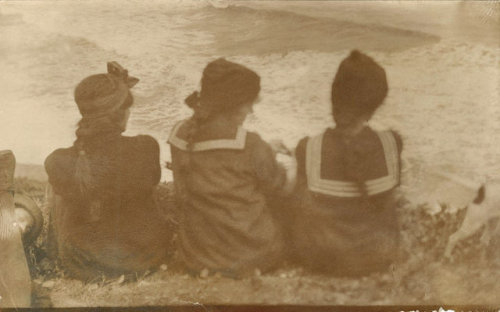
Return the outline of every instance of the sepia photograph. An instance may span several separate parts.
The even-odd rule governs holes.
[[[432,0],[335,0],[325,1],[259,0],[0,0],[0,309],[119,309],[203,311],[299,311],[337,308],[435,311],[500,311],[500,40],[500,1]]]

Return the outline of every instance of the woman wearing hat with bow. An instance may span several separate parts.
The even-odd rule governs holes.
[[[77,139],[71,147],[56,150],[46,158],[45,165],[52,191],[49,198],[51,208],[49,236],[51,252],[56,255],[70,275],[76,278],[89,281],[102,275],[113,276],[130,273],[144,272],[164,263],[171,236],[167,225],[158,215],[153,202],[153,191],[160,179],[159,145],[153,137],[142,135],[131,137],[123,136],[133,101],[130,89],[138,82],[137,78],[128,76],[128,72],[112,61],[108,66],[108,73],[89,76],[78,84],[74,93],[75,101],[82,116],[76,132]]]
[[[296,148],[297,168],[297,183],[294,195],[295,210],[293,216],[290,220],[290,243],[293,248],[296,259],[310,268],[342,276],[362,275],[386,269],[397,256],[399,231],[394,202],[392,196],[400,181],[400,154],[402,150],[402,140],[395,131],[375,131],[366,124],[386,97],[388,88],[384,69],[368,56],[356,50],[341,62],[332,85],[331,97],[333,117],[336,125],[315,136],[302,139]]]
[[[181,211],[179,230],[179,254],[186,267],[194,273],[206,271],[234,277],[251,273],[257,269],[264,271],[272,268],[282,253],[282,243],[277,226],[271,215],[270,199],[282,190],[286,182],[286,171],[275,161],[275,154],[270,145],[263,141],[258,134],[246,131],[242,125],[257,99],[260,89],[260,77],[253,71],[241,65],[220,58],[209,63],[204,70],[201,82],[201,92],[195,92],[186,99],[186,103],[194,112],[192,117],[175,125],[170,135],[169,142],[171,149],[176,199]]]

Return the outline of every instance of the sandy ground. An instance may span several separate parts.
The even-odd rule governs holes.
[[[240,279],[231,279],[219,276],[189,276],[170,263],[164,265],[155,272],[131,279],[123,277],[115,280],[102,279],[88,284],[64,278],[64,274],[43,257],[45,232],[39,239],[35,248],[29,248],[29,254],[34,264],[33,276],[36,293],[35,305],[40,306],[71,307],[175,305],[238,304],[357,305],[401,305],[424,304],[434,305],[465,304],[498,305],[500,301],[497,295],[500,291],[500,267],[498,251],[500,245],[498,239],[488,246],[481,245],[479,239],[481,231],[458,245],[453,254],[453,261],[444,261],[442,254],[449,235],[457,229],[464,215],[464,210],[445,205],[438,211],[429,203],[409,202],[402,193],[399,207],[403,242],[403,255],[390,271],[360,278],[339,278],[314,274],[290,263],[284,263],[280,269],[272,273]],[[17,191],[29,194],[43,207],[45,183],[24,177],[17,177],[16,182]],[[406,175],[404,186],[421,180],[414,172]],[[27,171],[29,175],[40,176],[39,170]],[[28,166],[19,166],[18,176],[22,173]]]

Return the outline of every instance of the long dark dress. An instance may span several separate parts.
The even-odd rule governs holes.
[[[88,280],[103,274],[112,276],[127,273],[142,272],[160,265],[165,261],[171,236],[171,232],[166,223],[160,216],[153,200],[153,190],[160,180],[159,145],[153,138],[148,136],[139,136],[133,137],[118,136],[104,141],[97,141],[87,145],[87,153],[90,159],[94,185],[91,198],[82,197],[77,184],[74,179],[75,165],[78,155],[77,149],[73,147],[55,150],[46,160],[45,165],[55,196],[52,200],[51,227],[52,248],[70,274],[79,279]]]
[[[204,268],[230,275],[246,274],[257,268],[263,271],[272,268],[281,255],[282,249],[282,240],[277,226],[272,217],[271,209],[268,203],[269,196],[281,189],[285,181],[285,171],[277,164],[270,146],[257,135],[240,128],[220,127],[216,125],[206,125],[195,138],[195,142],[190,150],[186,141],[187,133],[185,122],[180,122],[172,131],[169,141],[171,148],[174,182],[178,205],[181,210],[181,219],[179,233],[179,255],[189,270],[200,271]]]
[[[396,258],[399,240],[399,231],[394,202],[393,191],[399,185],[400,165],[400,155],[402,148],[402,142],[399,135],[391,131],[377,132],[366,128],[354,138],[356,144],[344,145],[341,136],[336,129],[328,129],[323,133],[315,137],[302,139],[297,146],[296,155],[298,164],[297,183],[294,197],[293,214],[289,221],[290,241],[296,258],[303,264],[315,270],[324,271],[337,275],[362,275],[385,269]],[[353,167],[346,164],[347,160],[356,162],[357,173],[350,171]],[[365,195],[362,194],[358,181],[365,181]],[[354,147],[357,151],[347,150]]]

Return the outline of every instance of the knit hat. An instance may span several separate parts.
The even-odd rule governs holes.
[[[140,80],[128,75],[128,71],[122,67],[116,62],[108,62],[108,73],[92,75],[82,80],[75,89],[74,93],[74,97],[80,112],[86,118],[98,118],[106,115],[120,108],[128,96],[129,90]]]
[[[341,62],[333,82],[332,87],[331,100],[334,111],[341,112],[348,112],[355,115],[366,114],[372,115],[377,108],[381,105],[387,94],[388,90],[388,86],[386,78],[385,70],[370,57],[354,49],[348,57]]]
[[[205,109],[215,112],[230,110],[255,99],[260,91],[260,77],[253,71],[242,65],[228,61],[223,58],[220,58],[209,63],[204,70],[201,82],[201,90],[200,95],[196,92],[186,99],[186,104],[194,109],[201,106]]]

